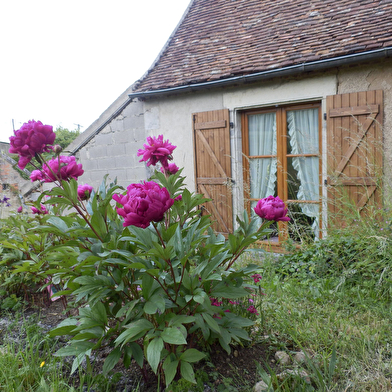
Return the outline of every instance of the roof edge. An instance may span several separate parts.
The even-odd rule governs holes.
[[[350,54],[327,59],[313,61],[308,63],[303,63],[286,67],[262,71],[260,72],[221,79],[160,89],[137,92],[133,92],[128,95],[130,99],[137,98],[142,98],[150,96],[155,96],[173,93],[179,93],[200,90],[204,88],[231,85],[235,83],[243,83],[274,78],[275,77],[289,76],[312,71],[324,70],[329,68],[372,60],[392,57],[392,47],[385,47],[387,48],[378,49],[370,51]]]

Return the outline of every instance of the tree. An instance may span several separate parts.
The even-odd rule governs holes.
[[[64,149],[80,134],[80,130],[75,130],[71,131],[66,128],[64,128],[60,126],[58,126],[55,132],[56,136],[55,143],[59,145]]]

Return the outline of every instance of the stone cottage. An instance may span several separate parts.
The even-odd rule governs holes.
[[[289,225],[282,221],[271,244],[279,245],[288,236],[295,238],[294,230],[297,222],[308,227],[308,232],[316,238],[325,234],[329,220],[341,213],[340,195],[344,193],[361,212],[369,206],[378,207],[382,204],[382,192],[391,176],[392,116],[392,1],[378,0],[192,0],[178,25],[153,64],[143,77],[126,90],[69,148],[84,166],[85,173],[81,180],[97,187],[106,172],[123,186],[148,178],[149,172],[135,154],[147,137],[161,134],[178,148],[174,152],[174,162],[184,170],[189,188],[211,198],[205,209],[216,219],[216,230],[226,234],[233,230],[236,215],[253,206],[258,199],[270,195],[278,195],[288,206],[293,218]]]

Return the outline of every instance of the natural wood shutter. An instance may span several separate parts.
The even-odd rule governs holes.
[[[204,112],[193,114],[193,125],[195,156],[195,173],[197,192],[212,200],[203,206],[203,213],[211,214],[214,221],[213,229],[225,235],[233,231],[232,199],[231,182],[230,128],[229,117],[229,112],[227,109]]]
[[[381,186],[380,182],[381,178],[383,161],[382,144],[383,106],[383,94],[382,90],[327,96],[327,113],[328,175],[328,201],[330,220],[342,224],[349,224],[346,217],[347,206],[354,207],[363,215],[368,207],[378,207],[382,205]]]

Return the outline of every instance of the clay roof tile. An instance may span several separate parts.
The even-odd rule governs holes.
[[[193,0],[186,14],[154,64],[142,79],[135,84],[134,92],[167,88],[242,75],[269,69],[275,69],[317,60],[378,49],[392,45],[392,1],[377,0],[223,0]]]

